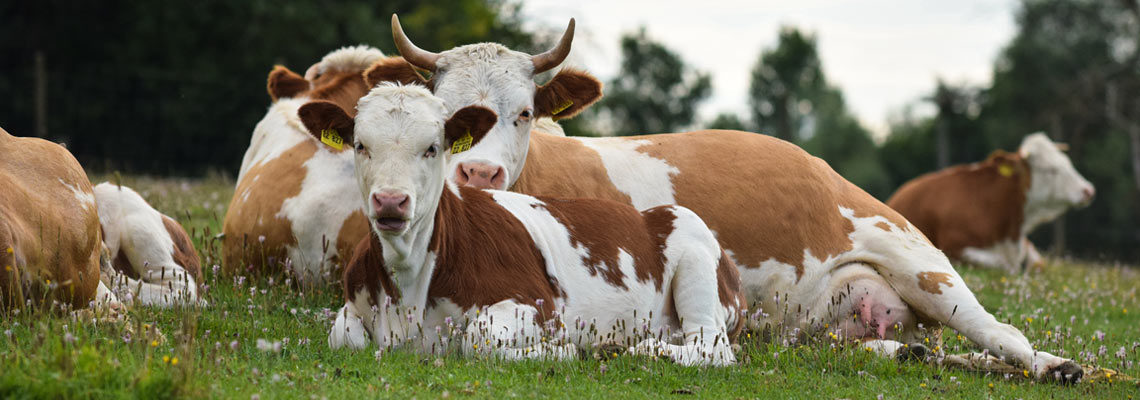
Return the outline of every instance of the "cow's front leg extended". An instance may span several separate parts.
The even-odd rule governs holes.
[[[512,300],[505,300],[478,311],[466,328],[464,350],[465,354],[485,354],[498,356],[510,360],[533,359],[549,359],[560,360],[577,358],[578,354],[576,346],[563,338],[544,334],[543,330],[536,318],[538,312],[533,306],[520,304]]]

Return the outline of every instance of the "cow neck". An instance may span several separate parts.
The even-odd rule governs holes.
[[[450,204],[458,201],[450,184],[446,184],[440,198],[433,212],[419,215],[432,215],[431,218],[420,217],[412,220],[407,232],[399,236],[377,235],[382,248],[384,265],[399,294],[399,305],[412,308],[418,313],[422,313],[427,302],[428,293],[436,267],[436,257],[438,253],[434,247],[440,241],[435,238],[443,233],[437,232],[444,219],[444,213],[451,209]]]
[[[528,180],[527,175],[528,170],[533,170],[538,167],[532,167],[537,164],[533,160],[539,160],[544,152],[544,141],[539,137],[544,134],[539,131],[532,130],[528,142],[528,148],[518,178],[506,190],[521,193],[532,193],[527,191],[528,186],[527,182]]]

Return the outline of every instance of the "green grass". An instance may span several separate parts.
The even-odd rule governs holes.
[[[753,336],[742,340],[741,364],[727,368],[686,368],[657,360],[622,355],[606,360],[505,362],[493,359],[423,356],[400,350],[383,353],[378,361],[374,349],[330,351],[325,341],[332,311],[342,304],[338,287],[298,290],[280,282],[280,278],[243,279],[216,275],[210,266],[219,263],[220,245],[215,239],[234,184],[224,179],[184,180],[125,177],[122,183],[135,188],[161,211],[180,220],[193,235],[203,257],[208,308],[163,310],[139,308],[130,311],[131,325],[78,323],[65,315],[37,312],[9,313],[0,323],[0,398],[148,398],[189,397],[260,398],[455,397],[500,398],[504,397],[653,398],[664,396],[814,398],[960,398],[1130,398],[1140,392],[1134,383],[1104,381],[1067,387],[912,363],[903,364],[873,356],[855,346],[833,345],[825,340],[805,346],[763,342]],[[1012,277],[996,271],[960,267],[968,284],[996,316],[1021,328],[1038,348],[1140,377],[1140,330],[1140,269],[1057,261],[1042,274]],[[950,330],[943,332],[944,346],[952,353],[975,350]],[[281,342],[281,352],[258,350],[257,339]],[[166,337],[160,343],[147,336],[143,325],[157,327]],[[1124,359],[1115,356],[1122,346]]]

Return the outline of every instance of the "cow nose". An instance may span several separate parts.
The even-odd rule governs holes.
[[[1090,203],[1095,196],[1095,188],[1091,185],[1083,188],[1083,197],[1084,195],[1083,202],[1086,203]]]
[[[409,197],[405,194],[401,193],[383,192],[372,194],[372,206],[373,210],[378,217],[403,217],[406,215]]]
[[[468,186],[480,189],[504,189],[505,175],[505,171],[502,167],[483,163],[473,163],[460,163],[456,172],[456,183],[460,185]]]

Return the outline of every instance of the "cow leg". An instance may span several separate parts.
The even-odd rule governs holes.
[[[328,338],[329,347],[335,350],[346,346],[351,349],[361,349],[367,346],[369,342],[368,332],[365,330],[363,319],[356,313],[355,306],[352,302],[347,302],[338,312],[335,321],[330,331]]]
[[[1045,265],[1045,261],[1034,244],[1025,237],[1023,237],[1022,240],[1026,255],[1023,270],[1027,272],[1033,271],[1034,272],[1039,272],[1044,270]]]
[[[127,233],[119,245],[129,261],[140,277],[140,281],[129,280],[128,289],[132,290],[136,301],[143,305],[152,305],[162,307],[168,307],[180,304],[198,304],[205,307],[205,302],[198,297],[196,282],[185,269],[174,261],[173,256],[174,247],[171,241],[155,240],[159,237],[167,237],[165,231],[151,232],[144,223],[131,223],[127,222],[124,226],[141,227]]]
[[[684,337],[684,343],[680,345],[669,344],[656,338],[647,339],[630,348],[630,352],[635,354],[668,356],[681,365],[730,365],[736,362],[727,333],[726,327],[730,312],[719,300],[717,265],[722,253],[718,243],[696,214],[681,208],[675,208],[674,232],[667,238],[665,253],[667,261],[676,263],[671,286],[674,304]]]
[[[988,248],[978,248],[968,247],[962,250],[961,255],[962,259],[971,264],[989,268],[993,268],[1002,269],[1009,273],[1015,273],[1020,271],[1026,254],[1021,241],[1004,240]]]
[[[956,330],[997,356],[1016,361],[1034,373],[1037,378],[1058,378],[1065,381],[1074,380],[1081,376],[1079,367],[1073,362],[1048,353],[1034,350],[1024,335],[1015,327],[1000,322],[984,309],[942,252],[935,248],[911,225],[904,230],[893,226],[889,231],[872,226],[880,220],[873,218],[853,218],[857,246],[874,253],[879,272],[917,313]]]
[[[565,340],[547,337],[536,320],[537,311],[533,306],[520,304],[512,300],[504,300],[479,311],[476,316],[466,327],[466,342],[463,347],[466,354],[487,354],[496,355],[508,360],[535,359],[548,359],[559,360],[574,359],[578,357],[577,347]]]

